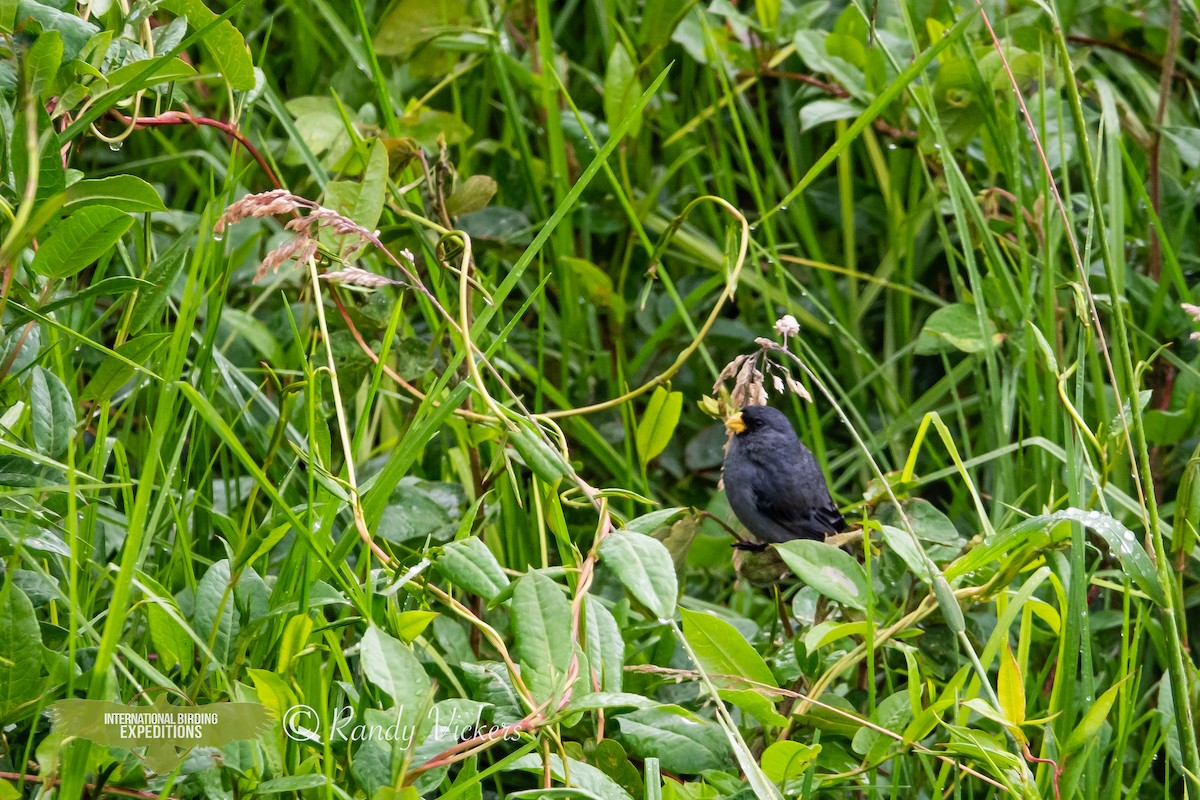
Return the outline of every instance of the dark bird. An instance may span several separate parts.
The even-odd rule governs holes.
[[[845,523],[831,497],[823,474],[811,451],[801,442],[787,418],[782,412],[768,406],[749,406],[725,420],[726,428],[734,433],[724,460],[723,479],[730,506],[741,523],[760,543],[779,543],[793,539],[820,539],[845,530]]]

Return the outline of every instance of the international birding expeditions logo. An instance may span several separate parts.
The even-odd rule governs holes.
[[[138,755],[147,768],[160,775],[170,774],[193,749],[199,747],[221,747],[236,740],[254,739],[268,731],[275,720],[262,704],[225,702],[179,706],[169,704],[165,693],[148,705],[128,705],[107,701],[72,698],[58,701],[48,708],[55,733],[86,739],[100,746],[128,748],[133,751],[144,748],[144,754]],[[165,687],[157,687],[164,692],[175,692]]]

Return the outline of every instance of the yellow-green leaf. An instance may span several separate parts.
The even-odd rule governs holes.
[[[681,414],[683,397],[681,392],[669,392],[661,386],[655,389],[645,413],[637,428],[636,439],[640,459],[643,466],[663,451],[669,442],[678,423]]]

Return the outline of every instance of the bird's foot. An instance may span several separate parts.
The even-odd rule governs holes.
[[[748,552],[761,552],[767,549],[769,545],[767,543],[745,540],[740,540],[733,543],[732,547],[735,549]]]

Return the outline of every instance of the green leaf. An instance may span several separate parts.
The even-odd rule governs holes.
[[[67,449],[74,431],[76,415],[72,399],[66,387],[55,374],[39,366],[35,366],[31,374],[30,392],[31,425],[34,444],[38,451],[52,458],[57,458]]]
[[[829,598],[853,608],[865,611],[868,588],[865,573],[861,565],[849,554],[831,545],[811,540],[792,540],[775,546],[787,565],[802,581]]]
[[[926,584],[930,583],[930,569],[928,565],[928,560],[909,532],[890,525],[879,525],[885,544],[903,560],[911,573]]]
[[[560,480],[569,474],[569,468],[558,451],[551,447],[538,436],[523,426],[508,433],[508,441],[520,455],[525,464],[542,480],[552,486],[556,486]]]
[[[396,706],[403,706],[410,710],[416,710],[424,705],[432,689],[428,675],[410,648],[372,624],[363,637],[360,648],[362,670],[367,679],[391,698]]]
[[[983,329],[974,306],[958,303],[937,309],[928,317],[915,344],[915,353],[927,355],[957,350],[968,353],[982,352],[993,347],[997,336],[995,326],[990,319],[983,319]]]
[[[1019,728],[1025,723],[1026,699],[1023,678],[1018,664],[1009,646],[1005,643],[1001,657],[997,686],[997,692],[1001,712],[1009,723],[1010,730],[1019,740],[1024,741],[1024,737]]]
[[[616,718],[620,732],[618,739],[632,752],[643,758],[657,757],[666,771],[683,774],[696,774],[705,770],[728,768],[732,761],[732,753],[724,732],[718,724],[677,706],[662,706],[654,708],[643,709]]]
[[[681,507],[673,507],[651,512],[633,519],[623,525],[624,530],[649,535],[688,509]]]
[[[185,628],[159,604],[168,604],[181,619],[182,615],[172,600],[161,598],[155,598],[146,605],[151,640],[159,657],[159,667],[166,673],[178,665],[182,675],[186,677],[190,672],[193,661],[193,642]]]
[[[619,692],[593,692],[571,701],[567,708],[571,711],[586,711],[609,708],[641,708],[659,706],[658,702],[639,694]]]
[[[42,643],[40,627],[30,600],[11,579],[6,579],[0,591],[0,719],[10,722],[17,722],[17,710],[39,697],[42,687]]]
[[[235,89],[245,91],[255,88],[256,82],[253,63],[242,35],[228,19],[206,34],[201,42],[225,79]],[[185,16],[192,27],[199,29],[213,22],[219,16],[207,8],[200,0],[160,0],[159,7],[170,11],[178,16]]]
[[[86,301],[99,296],[114,298],[139,290],[151,290],[155,288],[153,284],[146,281],[128,276],[113,276],[94,283],[90,283],[78,291],[66,294],[40,308],[40,312],[46,315],[59,308]]]
[[[589,666],[597,680],[602,692],[618,692],[622,689],[625,646],[621,630],[615,618],[602,601],[589,593],[585,598],[584,611],[584,623],[585,627],[584,648]]]
[[[806,132],[822,124],[838,120],[855,118],[861,114],[863,110],[862,106],[850,99],[820,99],[808,103],[800,109],[801,133]]]
[[[498,190],[498,183],[488,175],[472,175],[463,182],[445,201],[446,212],[452,216],[474,212],[482,209],[487,206]]]
[[[790,780],[802,777],[809,765],[821,752],[821,745],[810,745],[788,740],[773,742],[763,753],[761,759],[761,767],[768,778],[778,784],[783,784]]]
[[[189,234],[194,234],[194,226],[190,231],[184,232],[170,248],[152,261],[143,278],[153,286],[139,291],[131,316],[130,329],[133,334],[139,332],[161,313],[166,304],[167,298],[182,269],[188,251]]]
[[[72,276],[110,251],[133,223],[134,219],[121,210],[106,206],[92,206],[80,209],[64,219],[41,245],[33,259],[32,270],[38,274],[56,278],[63,278]]]
[[[615,131],[628,114],[638,108],[638,100],[642,93],[642,88],[637,76],[635,65],[622,43],[618,40],[609,58],[605,74],[604,87],[604,108],[606,120],[610,131]],[[629,138],[636,138],[640,130],[642,121],[642,112],[638,111],[629,124],[628,132]]]
[[[787,719],[776,710],[774,703],[758,691],[751,689],[718,689],[718,695],[722,700],[735,706],[750,717],[759,721],[763,726],[782,727],[787,724]]]
[[[126,360],[123,360],[107,356],[81,393],[81,399],[87,401],[98,401],[107,400],[131,378],[137,370],[134,365],[144,365],[149,363],[151,358],[171,337],[171,333],[155,333],[139,336],[126,342],[114,351]]]
[[[475,537],[449,543],[444,546],[441,554],[434,563],[436,569],[448,580],[460,587],[489,601],[493,601],[509,584],[509,579],[491,551],[483,541]]]
[[[130,175],[118,175],[99,179],[87,179],[78,181],[67,188],[64,208],[69,210],[92,205],[119,206],[123,211],[131,213],[165,211],[166,208],[156,190],[148,183],[140,178]]]
[[[630,795],[615,781],[598,768],[583,762],[568,758],[565,767],[562,758],[556,754],[551,754],[548,760],[550,771],[554,779],[561,783],[567,781],[568,775],[572,785],[585,790],[602,800],[631,800]],[[529,753],[510,763],[505,769],[510,770],[523,770],[540,775],[544,768],[542,757],[537,753]]]
[[[1095,739],[1104,723],[1116,699],[1121,686],[1125,678],[1103,693],[1087,711],[1075,729],[1069,736],[1063,748],[1063,756],[1076,753]],[[1164,680],[1164,684],[1169,682]]]
[[[403,642],[410,643],[423,633],[432,621],[439,616],[437,612],[421,610],[410,610],[399,613],[396,618],[396,631]]]
[[[558,262],[569,267],[586,301],[598,307],[609,309],[618,323],[624,319],[625,311],[625,299],[614,287],[611,277],[602,269],[586,259],[570,257],[560,257]]]
[[[732,624],[714,615],[681,609],[684,635],[704,670],[712,676],[723,675],[738,677],[773,687],[779,686],[774,675],[761,656]],[[748,688],[745,683],[722,681],[718,678],[714,678],[720,686],[726,683],[736,689]]]
[[[644,605],[659,619],[672,619],[678,595],[678,584],[671,555],[658,540],[642,534],[619,530],[612,533],[601,542],[599,552],[602,563],[614,573],[634,598]]]
[[[389,171],[386,147],[381,139],[375,139],[371,147],[361,181],[344,180],[332,181],[326,185],[324,205],[337,211],[368,230],[374,230],[382,213]]]
[[[679,421],[682,409],[683,396],[681,392],[669,392],[662,387],[657,387],[652,395],[646,411],[637,427],[636,438],[639,456],[643,467],[651,460],[662,452],[669,442]]]
[[[50,29],[43,32],[29,48],[25,56],[24,63],[27,85],[32,96],[45,100],[54,87],[55,78],[63,60],[63,38],[57,30]]]
[[[209,568],[196,586],[192,616],[193,627],[202,640],[211,643],[211,650],[221,664],[229,664],[234,653],[235,641],[240,630],[240,623],[237,615],[234,594],[230,585],[231,575],[229,561],[223,558]]]
[[[47,3],[37,2],[33,0],[19,0],[15,13],[6,7],[2,15],[7,17],[10,13],[17,21],[15,25],[29,27],[26,20],[33,19],[40,25],[43,31],[53,30],[62,35],[63,60],[68,61],[75,59],[90,39],[100,31],[97,26],[74,13],[74,5],[68,13]]]
[[[564,686],[573,651],[571,636],[571,613],[569,604],[563,592],[557,584],[538,571],[531,571],[517,582],[511,602],[512,625],[514,629],[517,653],[523,665],[522,672],[536,700],[541,703],[555,696]]]
[[[100,94],[125,96],[156,85],[195,78],[197,73],[190,65],[178,58],[160,59],[156,63],[148,59],[139,60],[114,70],[105,77],[110,87]],[[147,75],[141,74],[152,67],[152,71]]]
[[[328,785],[328,780],[326,776],[321,774],[299,774],[273,778],[257,784],[254,788],[254,794],[259,795],[275,794],[323,787]]]

